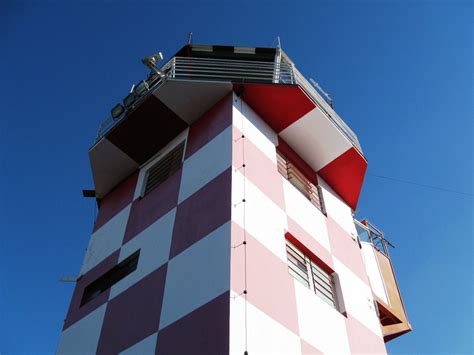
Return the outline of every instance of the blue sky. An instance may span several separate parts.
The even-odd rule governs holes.
[[[356,216],[369,219],[381,228],[396,247],[391,252],[414,332],[388,343],[390,353],[473,353],[473,243],[473,24],[473,2],[429,1],[261,2],[232,1],[196,2],[70,2],[66,5],[56,1],[28,2],[6,0],[0,3],[0,94],[2,105],[0,123],[0,353],[51,353],[55,350],[74,284],[58,283],[60,276],[78,274],[95,215],[93,201],[81,198],[81,189],[93,187],[87,154],[100,123],[111,107],[127,93],[130,86],[148,73],[139,58],[161,50],[168,58],[186,42],[188,31],[194,31],[194,43],[269,46],[279,34],[282,45],[304,75],[317,80],[334,98],[336,110],[358,135],[369,162],[369,168]],[[461,191],[469,195],[451,193],[379,178],[375,174]]]

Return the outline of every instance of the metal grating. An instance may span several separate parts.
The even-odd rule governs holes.
[[[145,188],[144,195],[148,194],[148,193],[159,185],[178,170],[179,170],[182,164],[185,143],[184,141],[169,152],[152,167],[148,170],[147,175]]]
[[[299,170],[284,156],[281,152],[277,151],[277,164],[279,173],[295,186],[298,190],[318,208],[322,213],[326,215],[326,211],[323,198],[322,192],[320,186],[314,184]]]

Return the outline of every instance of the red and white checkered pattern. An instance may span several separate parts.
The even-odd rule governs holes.
[[[183,167],[155,189],[143,197],[136,193],[144,177],[143,171],[137,171],[121,183],[103,199],[79,278],[71,301],[57,353],[190,354],[267,353],[306,354],[364,352],[385,353],[385,348],[360,250],[353,238],[355,231],[350,207],[320,178],[329,217],[324,216],[287,181],[279,175],[276,165],[277,134],[243,101],[233,93],[224,98],[189,128]],[[285,249],[285,232],[290,233],[338,274],[344,296],[345,315],[336,311],[294,280],[288,272]],[[137,269],[98,297],[81,307],[80,302],[85,287],[138,249],[141,250]]]

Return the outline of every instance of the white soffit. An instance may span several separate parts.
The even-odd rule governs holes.
[[[233,85],[229,82],[212,82],[204,81],[168,79],[165,85],[164,85],[154,92],[154,95],[173,111],[182,119],[189,124],[191,124],[211,108],[228,93],[232,91]]]
[[[96,192],[101,198],[110,191],[111,187],[115,186],[126,177],[135,171],[139,167],[137,163],[112,143],[105,138],[102,138],[89,152],[89,158],[93,175],[93,179]]]
[[[306,161],[316,172],[349,149],[352,145],[325,115],[321,111],[318,107],[316,107],[294,123],[282,131],[280,135],[302,159]]]

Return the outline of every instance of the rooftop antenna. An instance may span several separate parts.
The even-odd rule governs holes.
[[[160,76],[162,78],[166,76],[156,65],[157,62],[163,60],[163,54],[160,52],[157,53],[152,55],[144,58],[142,59],[142,63],[146,66],[153,72]]]
[[[187,43],[187,45],[191,45],[192,43],[192,39],[193,33],[191,32],[189,32]]]
[[[278,35],[272,43],[272,47],[275,43],[276,41],[277,46],[275,47],[281,49],[281,45],[280,36],[279,37]]]
[[[314,79],[310,78],[310,82],[324,95],[328,102],[331,108],[335,108],[333,106],[333,100],[328,93],[323,90],[322,88]]]

